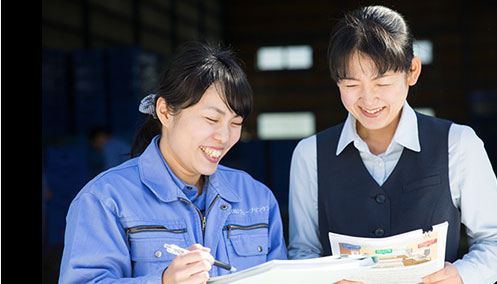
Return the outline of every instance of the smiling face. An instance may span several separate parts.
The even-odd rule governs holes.
[[[216,88],[217,85],[213,84],[206,91],[198,103],[182,110],[174,116],[167,112],[167,104],[163,98],[159,98],[157,102],[157,112],[162,124],[162,135],[159,144],[161,152],[172,171],[182,180],[189,184],[196,185],[201,175],[211,175],[216,171],[219,161],[240,138],[243,118],[231,110],[222,99],[221,88]]]
[[[388,71],[383,74],[378,74],[374,63],[368,56],[362,56],[356,51],[350,59],[348,70],[348,76],[337,83],[339,88],[342,102],[345,107],[357,120],[357,130],[359,134],[364,133],[371,134],[377,131],[388,130],[393,136],[399,120],[402,107],[407,97],[409,86],[415,84],[419,75],[420,65],[419,58],[414,57],[411,69],[408,73],[400,71],[398,72]]]

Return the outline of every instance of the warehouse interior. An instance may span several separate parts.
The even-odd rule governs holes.
[[[326,54],[330,32],[336,20],[344,11],[371,4],[381,4],[397,10],[405,17],[420,45],[419,52],[426,55],[420,80],[410,90],[408,101],[412,107],[435,116],[471,126],[483,141],[495,172],[497,164],[497,2],[492,0],[427,1],[311,0],[305,1],[285,0],[42,0],[42,197],[43,283],[56,283],[63,244],[65,218],[70,202],[81,188],[94,176],[107,168],[90,143],[90,133],[97,129],[106,129],[126,150],[145,116],[137,111],[140,100],[154,90],[168,61],[182,43],[193,40],[205,41],[230,47],[244,63],[243,67],[254,92],[254,109],[244,124],[242,138],[220,163],[244,170],[267,185],[274,193],[280,205],[286,239],[288,235],[288,182],[291,154],[299,140],[343,121],[347,114],[341,102],[337,87],[330,78]]]

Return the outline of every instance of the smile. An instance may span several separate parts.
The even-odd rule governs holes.
[[[369,110],[361,107],[361,110],[369,114],[373,115],[381,111],[381,109],[382,111],[384,107],[380,107],[375,109]]]
[[[217,159],[218,158],[221,156],[222,152],[221,150],[218,150],[210,148],[204,146],[200,146],[200,149],[206,154],[210,157],[213,158]]]

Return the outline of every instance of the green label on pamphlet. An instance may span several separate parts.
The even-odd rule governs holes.
[[[392,249],[384,249],[382,250],[375,250],[375,253],[378,254],[385,254],[392,253]]]

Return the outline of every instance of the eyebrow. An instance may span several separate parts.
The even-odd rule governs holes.
[[[226,113],[226,112],[215,106],[207,106],[206,109],[211,109],[217,112],[222,115],[225,115]]]
[[[385,74],[380,74],[374,77],[373,80],[375,80],[386,77],[391,76],[393,76],[393,74],[389,74],[383,73]],[[342,80],[352,80],[359,81],[359,79],[352,77],[344,77],[346,78],[342,78]]]
[[[220,114],[224,116],[226,115],[226,112],[223,110],[215,106],[211,105],[210,105],[206,107],[206,109],[210,109],[215,111]],[[237,117],[241,117],[241,116],[235,113],[237,115],[233,116],[236,118]]]

